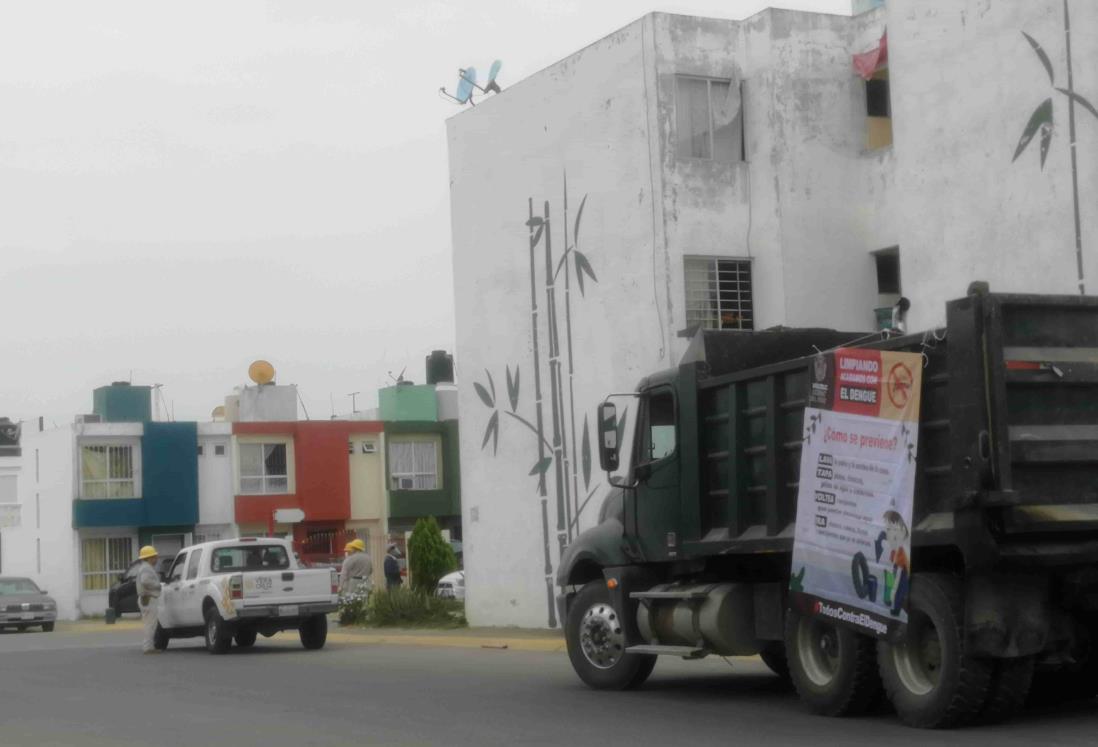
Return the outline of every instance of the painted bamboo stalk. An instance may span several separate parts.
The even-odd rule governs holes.
[[[557,536],[559,549],[562,554],[567,544],[567,526],[565,518],[566,492],[568,488],[564,470],[564,443],[561,426],[560,357],[559,336],[556,321],[557,317],[555,291],[553,255],[551,237],[551,214],[549,202],[545,200],[544,209],[546,280],[546,295],[547,319],[549,338],[549,367],[553,436],[553,462],[557,503]]]
[[[570,418],[570,433],[573,452],[570,462],[572,483],[572,500],[575,505],[570,502],[567,510],[568,537],[569,543],[573,539],[574,533],[578,533],[579,503],[578,470],[578,442],[576,438],[574,385],[574,362],[572,332],[570,268],[571,264],[568,260],[569,245],[568,238],[568,192],[567,175],[565,171],[563,200],[565,240],[565,255],[562,260],[565,273],[565,309],[567,352],[569,408]],[[572,246],[575,247],[578,237],[574,236]]]
[[[543,462],[545,455],[545,440],[544,435],[540,370],[538,319],[536,276],[536,249],[542,235],[548,228],[545,223],[536,224],[533,213],[532,198],[528,199],[528,216],[530,259],[531,309],[532,338],[534,362],[536,429],[538,443],[539,465]],[[554,599],[554,573],[551,559],[545,469],[539,469],[538,493],[540,497],[543,539],[544,571],[547,597],[548,627],[556,628],[556,615]]]
[[[1080,294],[1085,294],[1085,290],[1078,180],[1075,96],[1073,72],[1069,4],[1068,0],[1063,0],[1064,12],[1064,23],[1067,66],[1067,81],[1069,120],[1069,134],[1072,178],[1075,238],[1078,284]]]

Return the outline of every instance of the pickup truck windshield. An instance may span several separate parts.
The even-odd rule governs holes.
[[[212,554],[211,569],[213,573],[226,573],[246,571],[254,571],[288,569],[290,565],[288,555],[284,547],[279,545],[253,546],[237,546],[216,548]]]

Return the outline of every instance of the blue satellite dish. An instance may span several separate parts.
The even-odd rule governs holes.
[[[484,87],[485,92],[492,91],[496,93],[500,93],[500,88],[496,82],[496,78],[501,68],[502,64],[501,60],[495,60],[491,65],[487,81]]]
[[[456,90],[455,97],[459,103],[464,103],[468,102],[472,94],[473,89],[476,84],[476,72],[475,68],[470,67],[462,70],[460,74],[460,80]]]

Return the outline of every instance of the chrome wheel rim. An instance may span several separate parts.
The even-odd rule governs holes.
[[[580,647],[587,661],[596,668],[605,670],[614,667],[624,654],[624,639],[620,618],[614,609],[607,603],[599,603],[590,607],[580,621]]]
[[[801,619],[797,632],[797,647],[805,674],[815,686],[826,687],[832,683],[838,671],[841,654],[838,632],[834,626],[811,619]]]
[[[940,636],[932,621],[924,614],[913,613],[909,618],[906,637],[891,646],[894,665],[900,680],[904,687],[912,693],[918,695],[926,695],[936,688],[940,682],[942,657]]]
[[[211,646],[217,641],[218,625],[216,618],[212,616],[207,623],[206,632],[207,644]]]

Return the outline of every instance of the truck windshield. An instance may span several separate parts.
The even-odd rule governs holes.
[[[213,551],[211,569],[213,573],[226,573],[246,571],[278,570],[290,568],[288,554],[282,545],[235,546],[218,548]]]

